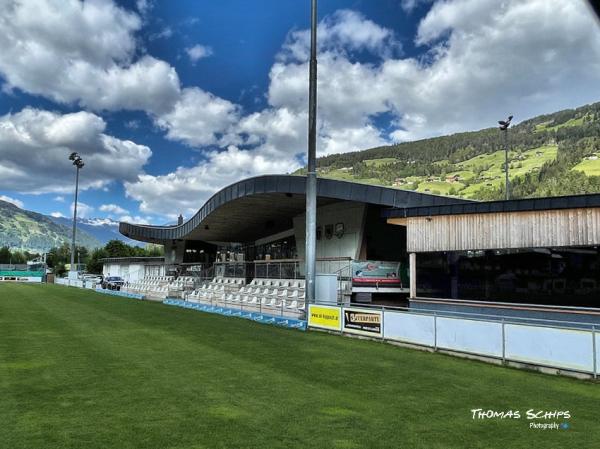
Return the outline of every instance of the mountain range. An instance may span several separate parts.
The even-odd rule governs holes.
[[[0,200],[0,247],[7,246],[12,249],[34,252],[45,252],[66,242],[70,244],[72,232],[72,220],[68,218],[47,216],[39,213],[22,209],[12,203]],[[125,237],[118,232],[118,222],[108,219],[93,219],[79,218],[78,222],[77,235],[77,244],[91,249],[103,246],[110,240],[118,239],[132,245],[140,245],[142,244]]]
[[[89,219],[85,218],[78,218],[78,232],[81,230],[92,236],[100,242],[102,246],[111,240],[120,240],[130,245],[143,246],[143,243],[130,239],[120,234],[118,228],[119,222],[108,218],[93,218]],[[72,225],[72,219],[64,217],[56,217],[48,216],[51,220],[60,225],[71,227]]]
[[[12,249],[25,250],[32,252],[46,252],[52,248],[71,241],[71,227],[64,224],[56,223],[53,218],[39,213],[22,209],[11,203],[0,200],[0,247],[7,246]],[[77,244],[91,249],[102,245],[97,238],[82,229],[77,235]]]

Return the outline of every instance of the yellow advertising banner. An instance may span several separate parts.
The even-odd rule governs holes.
[[[310,327],[340,331],[341,329],[341,311],[340,307],[315,305],[311,304],[309,306],[309,311],[308,326]]]

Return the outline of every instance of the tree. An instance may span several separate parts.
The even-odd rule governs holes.
[[[5,264],[9,264],[11,261],[11,253],[10,249],[6,246],[0,248],[0,263]]]
[[[111,240],[105,245],[105,249],[108,257],[130,257],[133,255],[134,251],[132,247],[119,240]]]
[[[108,257],[108,251],[104,248],[98,248],[93,250],[91,254],[86,263],[86,267],[88,272],[97,274],[101,274],[103,269],[103,265],[100,260]]]

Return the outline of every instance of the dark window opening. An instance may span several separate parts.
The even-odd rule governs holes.
[[[417,296],[422,297],[447,298],[533,304],[592,307],[600,307],[600,250],[596,247],[574,247],[572,248],[551,248],[430,253],[418,254],[417,259]]]

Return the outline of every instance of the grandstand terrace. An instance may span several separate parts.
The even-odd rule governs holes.
[[[0,282],[34,282],[38,283],[44,281],[46,274],[46,268],[45,263],[29,263],[27,264],[0,264]]]
[[[333,295],[317,281],[317,294],[320,301],[331,303],[365,303],[433,310],[467,311],[489,315],[502,315],[595,322],[600,319],[596,298],[600,295],[600,195],[488,202],[477,202],[383,187],[319,178],[317,192],[317,270],[326,284],[334,277],[338,289]],[[305,311],[303,288],[296,282],[304,280],[305,202],[305,177],[279,175],[250,178],[231,185],[216,193],[188,221],[172,226],[155,226],[120,223],[120,232],[131,239],[165,245],[163,275],[186,276],[191,280],[180,285],[178,290],[160,284],[160,294],[195,302],[216,304],[228,307],[271,309],[280,313]],[[144,282],[148,292],[153,284]]]

